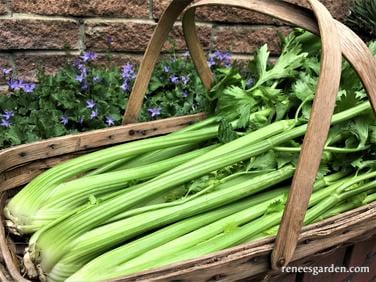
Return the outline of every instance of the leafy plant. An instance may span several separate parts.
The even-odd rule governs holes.
[[[376,1],[372,0],[356,0],[351,10],[351,13],[347,20],[347,24],[350,26],[361,35],[367,38],[367,39],[371,40],[376,38]]]
[[[93,52],[89,51],[84,53],[72,62],[68,62],[56,75],[49,75],[40,70],[37,78],[38,84],[25,82],[17,78],[16,73],[11,69],[0,68],[0,74],[7,79],[9,95],[0,95],[0,148],[31,142],[43,139],[112,126],[120,125],[133,83],[136,76],[137,66],[126,64],[120,68],[116,67],[108,55],[109,60],[106,66],[100,65],[97,61],[97,55]],[[204,110],[206,106],[205,90],[195,70],[189,55],[178,56],[173,52],[159,63],[154,71],[139,119],[141,122],[155,119],[196,113]],[[231,60],[229,54],[216,51],[209,56],[209,63],[215,71],[230,64]]]

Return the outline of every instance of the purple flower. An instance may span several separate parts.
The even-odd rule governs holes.
[[[76,57],[73,61],[73,66],[78,69],[81,67],[79,66],[83,64],[82,63],[80,57]]]
[[[12,111],[5,110],[3,114],[1,115],[2,117],[1,121],[0,126],[4,127],[8,127],[7,128],[11,126],[11,119],[14,115],[14,112]]]
[[[187,85],[189,81],[190,80],[188,76],[181,76],[181,80],[185,86],[186,85]]]
[[[2,68],[1,70],[4,76],[5,76],[9,75],[12,71],[12,69],[10,68]]]
[[[188,97],[189,94],[188,91],[184,90],[182,93],[182,95],[184,98]]]
[[[133,80],[136,76],[134,70],[134,68],[132,64],[128,63],[122,67],[122,74],[121,74],[123,79],[126,80]]]
[[[11,126],[11,122],[8,120],[3,118],[2,120],[1,118],[1,121],[0,126],[8,128]]]
[[[11,79],[8,81],[8,85],[10,89],[11,90],[15,90],[20,89],[23,85],[23,81],[21,80]]]
[[[109,116],[107,116],[106,119],[105,124],[106,122],[107,126],[113,126],[115,123],[114,119]]]
[[[60,117],[60,123],[64,125],[67,125],[69,121],[67,116],[63,115]]]
[[[213,57],[209,57],[208,61],[207,61],[210,68],[216,64],[214,58]]]
[[[177,84],[179,83],[179,78],[175,75],[171,75],[173,76],[169,76],[171,77],[169,78],[172,83]]]
[[[75,80],[81,83],[86,79],[86,74],[84,73],[82,73],[78,75],[75,77]]]
[[[87,68],[83,65],[82,64],[78,64],[77,67],[80,72],[77,76],[76,74],[75,80],[81,83],[83,83],[87,77],[88,72]],[[88,86],[87,87],[88,89]]]
[[[83,72],[87,73],[86,66],[83,64],[82,63],[80,59],[78,58],[76,58],[73,63],[74,67],[81,72]]]
[[[83,81],[83,83],[81,85],[81,90],[86,91],[88,90],[90,86],[89,85],[87,82],[88,81]]]
[[[209,55],[209,58],[208,63],[210,67],[216,64],[216,62],[223,64],[227,67],[230,67],[231,65],[231,56],[229,52],[223,52],[216,50],[215,52]]]
[[[161,108],[160,107],[156,107],[154,108],[150,108],[147,110],[151,116],[152,117],[156,117],[160,115]]]
[[[81,58],[83,62],[95,61],[97,57],[97,54],[95,52],[89,51],[88,52],[84,52],[80,57]]]
[[[101,77],[96,75],[96,76],[93,77],[93,82],[97,82],[101,81]]]
[[[2,117],[6,120],[10,120],[12,116],[13,117],[14,116],[14,112],[12,111],[5,110],[3,114],[2,113]]]
[[[163,71],[166,73],[170,72],[170,68],[168,66],[164,65],[163,67]]]
[[[95,108],[96,104],[94,100],[90,99],[86,101],[86,108],[91,109]]]
[[[21,85],[20,88],[26,93],[32,93],[34,90],[36,86],[36,84],[32,83],[25,83]]]
[[[94,110],[92,110],[90,117],[91,120],[98,116],[98,110],[96,109]]]
[[[79,124],[82,125],[84,121],[83,115],[82,117],[81,115],[78,121]]]
[[[128,83],[125,81],[124,81],[122,85],[120,87],[124,92],[128,91],[129,87]]]
[[[252,87],[254,84],[254,80],[251,78],[249,78],[246,83],[247,88],[248,87]]]

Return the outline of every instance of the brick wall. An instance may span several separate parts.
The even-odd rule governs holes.
[[[156,24],[163,10],[171,0],[0,0],[0,66],[13,66],[22,79],[34,79],[37,67],[43,67],[49,72],[53,72],[65,63],[67,58],[71,58],[83,51],[89,49],[98,52],[103,59],[110,39],[112,48],[115,53],[115,61],[120,65],[129,61],[139,61]],[[203,45],[208,49],[230,50],[240,57],[248,55],[263,43],[268,42],[272,53],[277,53],[279,48],[277,32],[287,33],[291,28],[272,18],[242,10],[218,7],[198,10],[199,32]],[[346,16],[352,0],[321,0],[337,18],[342,19]],[[177,23],[170,36],[176,41],[178,50],[185,50],[185,45],[182,36],[181,24]],[[293,2],[307,7],[306,0],[287,0]],[[167,43],[165,48],[169,47]]]

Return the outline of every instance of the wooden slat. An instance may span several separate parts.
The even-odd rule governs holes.
[[[0,191],[4,191],[12,189],[26,184],[41,173],[46,170],[64,161],[78,156],[84,153],[83,151],[81,154],[75,153],[65,155],[51,158],[34,161],[21,167],[15,168],[9,171],[3,172],[0,176]]]
[[[2,258],[5,263],[6,266],[9,273],[15,281],[22,282],[28,282],[29,280],[24,279],[20,273],[20,269],[18,263],[15,258],[15,254],[11,252],[7,242],[4,225],[0,225],[0,247]],[[6,194],[1,192],[0,197],[0,210],[3,211],[5,203],[6,198]],[[1,212],[0,217],[1,222],[3,222],[3,212],[2,214]]]
[[[333,253],[327,254],[321,256],[312,263],[306,264],[303,265],[305,266],[316,267],[330,267],[333,265],[338,267],[342,267],[343,266],[344,258],[346,252],[346,248],[338,248],[340,249],[336,249]],[[329,281],[333,281],[338,274],[339,273],[332,272],[320,273],[316,275],[307,272],[303,274],[301,282],[312,282]]]

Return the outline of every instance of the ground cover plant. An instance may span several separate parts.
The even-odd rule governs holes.
[[[115,66],[109,52],[107,65],[98,63],[96,52],[87,51],[73,61],[68,63],[55,75],[44,74],[43,70],[38,72],[38,83],[26,82],[17,78],[17,74],[10,68],[0,68],[0,75],[6,79],[8,88],[8,95],[0,95],[0,148],[7,147],[63,135],[107,127],[120,125],[124,111],[137,71],[137,66],[129,63],[119,68]],[[177,54],[172,50],[167,56],[163,57],[154,71],[140,116],[140,121],[144,121],[196,113],[205,110],[207,103],[205,91],[188,54]],[[215,51],[210,53],[208,62],[214,71],[231,66],[230,53]]]

